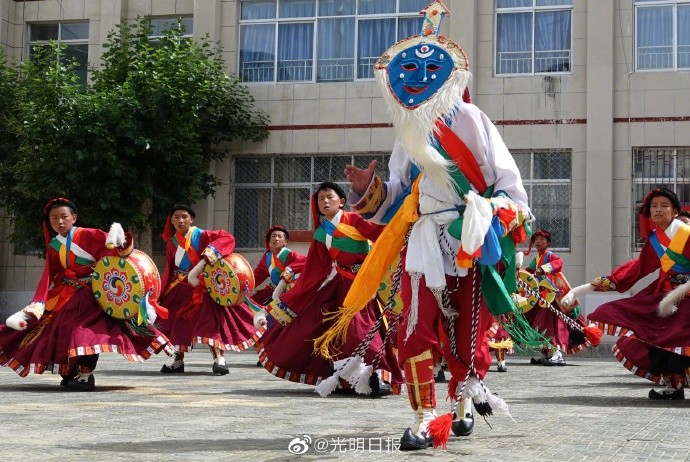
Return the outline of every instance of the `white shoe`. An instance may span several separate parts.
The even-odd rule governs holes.
[[[544,358],[541,363],[546,366],[564,366],[566,365],[565,360],[561,352],[557,350],[553,354],[550,358]]]

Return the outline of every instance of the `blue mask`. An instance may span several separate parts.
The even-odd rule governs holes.
[[[454,68],[453,59],[447,51],[436,45],[425,43],[418,43],[401,51],[393,57],[388,66],[389,83],[392,90],[399,103],[408,108],[414,108],[428,100],[440,89],[450,76]]]

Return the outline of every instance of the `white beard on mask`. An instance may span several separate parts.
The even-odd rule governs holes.
[[[462,95],[469,81],[471,74],[466,71],[454,70],[441,88],[430,98],[416,108],[409,109],[401,105],[391,90],[388,84],[388,69],[375,69],[376,77],[381,89],[399,141],[415,163],[430,181],[443,190],[458,189],[449,172],[450,169],[456,168],[452,162],[448,161],[430,144],[433,137],[436,121],[443,116],[452,119],[462,101]]]

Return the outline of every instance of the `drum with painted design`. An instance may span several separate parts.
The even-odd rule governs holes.
[[[147,296],[155,301],[159,296],[161,291],[160,275],[154,263],[146,253],[135,249],[128,257],[106,256],[96,263],[92,277],[92,291],[100,307],[109,315],[118,319],[129,319],[137,316],[140,308]]]
[[[526,312],[536,306],[543,308],[547,308],[549,304],[553,303],[556,297],[558,290],[547,278],[538,279],[533,274],[521,269],[518,273],[518,277],[529,289],[518,286],[519,292],[526,302],[523,306],[523,312]]]
[[[245,293],[252,293],[255,287],[255,282],[252,268],[245,258],[238,254],[234,253],[216,261],[213,265],[206,265],[203,273],[204,283],[207,291],[211,298],[218,304],[222,306],[230,306],[237,305],[245,301]]]

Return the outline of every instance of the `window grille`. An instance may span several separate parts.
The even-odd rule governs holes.
[[[532,224],[533,230],[542,229],[548,230],[552,237],[552,250],[569,251],[571,246],[571,190],[572,156],[570,150],[550,150],[548,151],[512,151],[513,156],[520,171],[528,196],[530,208],[536,219]]]
[[[291,230],[313,230],[309,199],[320,183],[328,180],[342,186],[347,194],[351,188],[344,175],[344,165],[351,164],[365,169],[373,158],[377,160],[377,174],[384,180],[388,180],[388,165],[389,153],[350,153],[352,154],[308,155],[276,155],[269,157],[258,157],[238,156],[233,158],[233,174],[231,192],[231,231],[236,239],[237,247],[245,250],[260,249],[264,247],[264,236],[267,229],[274,224],[280,224]]]

